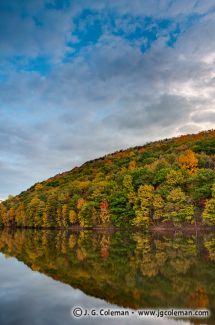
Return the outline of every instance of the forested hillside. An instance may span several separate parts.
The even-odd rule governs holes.
[[[101,158],[88,162],[67,172],[58,175],[43,182],[36,184],[26,191],[15,197],[11,197],[0,204],[0,224],[4,226],[35,227],[70,227],[74,225],[83,227],[108,226],[130,227],[134,226],[147,228],[152,225],[165,224],[169,226],[181,227],[185,225],[199,224],[209,226],[215,226],[215,131],[211,130],[192,135],[187,135],[155,142],[106,155]]]

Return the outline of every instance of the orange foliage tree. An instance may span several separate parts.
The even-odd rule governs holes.
[[[184,169],[188,170],[191,174],[194,174],[198,165],[198,160],[195,153],[192,150],[188,149],[190,150],[186,150],[184,154],[180,156],[179,155],[178,161],[181,168]]]
[[[100,219],[102,224],[108,224],[110,222],[110,218],[109,207],[108,202],[105,200],[103,200],[100,204]]]

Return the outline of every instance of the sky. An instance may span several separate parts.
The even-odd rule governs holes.
[[[10,194],[15,195],[37,182],[79,165],[86,161],[120,149],[143,144],[149,141],[214,128],[215,120],[215,0],[119,0],[115,1],[103,0],[0,0],[0,185],[0,198],[4,199]]]

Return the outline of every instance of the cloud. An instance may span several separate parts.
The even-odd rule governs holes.
[[[67,46],[65,42],[69,37],[72,30],[72,26],[71,13],[65,10],[45,10],[45,1],[23,1],[21,5],[19,1],[5,1],[3,0],[1,4],[0,35],[1,50],[0,57],[1,58],[17,56],[22,56],[35,57],[42,54],[45,55],[50,56],[53,62],[57,61],[63,56]]]
[[[213,1],[190,1],[189,3],[173,1],[132,1],[123,0],[115,2],[87,1],[73,1],[69,7],[65,6],[57,7],[54,2],[40,1],[24,1],[22,7],[18,1],[2,2],[0,38],[1,47],[0,102],[0,141],[1,155],[0,164],[1,198],[10,193],[15,194],[36,182],[73,167],[86,161],[119,149],[142,144],[151,140],[214,127],[214,107],[215,99],[214,86],[215,74],[214,61],[215,45],[213,31],[215,27]],[[96,20],[100,22],[102,33],[95,40],[89,32],[87,41],[83,36],[87,26],[85,21],[79,34],[75,35],[77,18],[81,18],[84,11],[96,13],[91,18],[91,25]],[[47,73],[43,73],[42,68],[28,69],[32,58],[36,61],[39,55],[47,58],[51,68]],[[175,31],[176,26],[180,27],[174,44],[168,46],[169,34]],[[150,31],[147,35],[133,33],[138,29]],[[142,23],[147,16],[151,16],[151,23]],[[147,41],[150,46],[143,51],[142,47]],[[156,37],[152,39],[151,31],[154,27]]]
[[[198,112],[197,112],[193,114],[192,119],[194,122],[201,123],[203,122],[208,123],[215,123],[215,110],[206,110]]]
[[[123,130],[124,129],[130,129],[136,131],[142,130],[150,126],[154,129],[165,128],[170,127],[175,128],[179,123],[183,123],[187,120],[192,109],[191,103],[182,97],[167,95],[161,95],[157,101],[151,101],[151,103],[147,105],[144,105],[144,98],[131,98],[129,103],[127,103],[126,108],[118,116],[118,127]]]

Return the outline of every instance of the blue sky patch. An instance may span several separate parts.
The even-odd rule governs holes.
[[[48,57],[44,56],[39,56],[35,58],[32,58],[30,59],[24,56],[14,56],[10,61],[11,64],[13,64],[17,72],[27,71],[31,72],[37,72],[41,74],[42,75],[46,75],[50,72],[52,68],[52,64],[50,62]]]
[[[54,1],[48,1],[45,5],[46,8],[49,9],[60,10],[65,9],[70,7],[70,6],[71,1],[69,0],[56,0]]]

